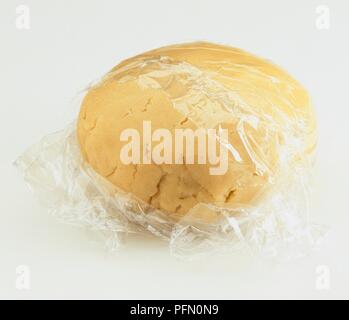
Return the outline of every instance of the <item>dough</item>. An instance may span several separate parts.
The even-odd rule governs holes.
[[[84,159],[95,171],[120,189],[133,195],[137,201],[143,201],[171,216],[181,217],[200,204],[204,203],[219,206],[250,205],[262,196],[275,181],[282,170],[292,170],[293,166],[312,155],[316,142],[316,125],[314,113],[307,93],[300,84],[284,71],[273,64],[239,49],[208,43],[198,42],[165,47],[150,51],[124,61],[111,70],[98,84],[90,89],[83,100],[78,122],[78,137]],[[175,129],[222,128],[228,130],[228,167],[225,175],[213,175],[209,173],[210,164],[124,164],[120,159],[120,152],[125,143],[120,141],[120,136],[124,129],[133,128],[142,132],[144,120],[151,121],[152,130],[167,128],[173,135]]]

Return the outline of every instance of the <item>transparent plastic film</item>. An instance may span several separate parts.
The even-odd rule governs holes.
[[[312,224],[309,217],[309,185],[316,144],[316,123],[313,109],[306,91],[284,71],[272,64],[238,49],[206,43],[195,43],[160,48],[122,62],[95,85],[87,90],[77,122],[61,132],[48,136],[21,156],[16,163],[30,186],[48,206],[51,213],[64,222],[89,228],[103,235],[109,248],[115,250],[128,233],[150,233],[168,242],[172,253],[177,256],[190,258],[213,252],[241,249],[286,258],[301,256],[317,245],[323,233],[322,227]],[[122,156],[127,143],[123,136],[139,138],[132,145],[132,159],[126,163]],[[188,143],[188,133],[193,133],[192,144]],[[136,153],[133,146],[139,147]]]

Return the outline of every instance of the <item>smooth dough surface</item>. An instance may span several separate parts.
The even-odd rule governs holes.
[[[239,204],[248,205],[261,195],[277,176],[281,166],[290,166],[299,159],[312,153],[316,142],[316,125],[314,113],[307,93],[302,86],[282,69],[267,61],[239,49],[208,43],[199,42],[165,47],[150,51],[122,62],[108,73],[99,84],[90,89],[83,100],[78,121],[78,137],[83,157],[97,173],[103,176],[117,187],[169,215],[180,217],[201,203],[227,206]],[[209,175],[210,165],[188,164],[171,164],[161,165],[151,164],[125,165],[120,160],[120,151],[124,143],[120,142],[120,135],[123,129],[134,128],[141,132],[144,119],[151,121],[152,129],[167,128],[172,132],[177,128],[223,128],[228,129],[230,150],[228,172],[224,175]]]

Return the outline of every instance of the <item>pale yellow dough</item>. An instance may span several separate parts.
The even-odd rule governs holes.
[[[78,122],[78,137],[83,157],[96,172],[105,177],[115,186],[171,216],[181,217],[201,202],[222,206],[241,204],[250,205],[275,180],[282,166],[290,166],[313,153],[316,141],[316,125],[314,113],[307,93],[300,84],[284,71],[273,64],[239,49],[208,43],[199,42],[165,47],[148,52],[122,62],[108,73],[99,84],[89,90],[83,101]],[[124,165],[120,160],[120,150],[124,143],[119,142],[122,129],[131,128],[142,129],[143,120],[151,120],[153,130],[166,127],[172,131],[176,128],[225,128],[229,130],[229,143],[239,155],[239,162],[234,154],[229,152],[229,168],[224,176],[209,175],[209,165],[158,165],[154,164]]]

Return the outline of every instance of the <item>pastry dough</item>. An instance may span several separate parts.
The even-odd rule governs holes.
[[[150,51],[124,61],[111,70],[99,83],[88,91],[82,103],[78,124],[78,138],[84,159],[99,174],[123,191],[131,193],[137,201],[143,201],[169,215],[181,217],[202,203],[219,206],[250,205],[272,185],[282,170],[290,170],[299,162],[312,155],[316,141],[316,124],[314,112],[307,93],[300,84],[284,71],[270,62],[238,49],[216,44],[199,42],[170,46]],[[228,129],[228,171],[223,175],[213,175],[209,173],[210,164],[123,164],[120,160],[120,152],[124,143],[120,141],[120,133],[129,127],[141,131],[144,120],[150,121],[153,129],[166,128],[172,132],[177,128],[203,128]]]

